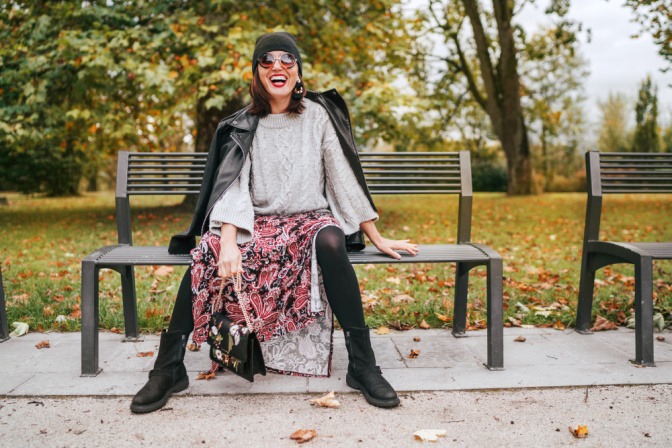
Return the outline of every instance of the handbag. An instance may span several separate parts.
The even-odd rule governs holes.
[[[358,230],[358,231],[352,234],[346,236],[346,248],[347,252],[358,252],[364,250],[365,246],[364,238],[362,230]]]
[[[266,376],[266,370],[259,342],[255,333],[258,328],[253,326],[247,310],[248,301],[246,295],[242,293],[240,272],[234,278],[234,290],[237,296],[246,321],[246,325],[238,325],[222,312],[213,312],[210,320],[207,341],[210,346],[210,359],[222,367],[251,382],[255,381],[253,376],[258,373]],[[218,298],[214,310],[219,310],[222,303],[222,296],[224,281],[222,281],[220,287]]]

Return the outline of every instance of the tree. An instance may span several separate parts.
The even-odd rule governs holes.
[[[629,139],[630,127],[628,120],[629,110],[627,100],[623,94],[610,92],[606,100],[597,102],[602,115],[597,146],[600,152],[621,152],[628,151],[630,147]]]
[[[572,40],[571,36],[563,36],[565,29],[553,27],[544,27],[529,37],[524,50],[520,54],[521,77],[523,81],[525,111],[530,124],[530,131],[538,137],[541,148],[540,164],[544,179],[544,189],[550,188],[553,184],[555,174],[560,170],[562,175],[569,176],[575,168],[579,147],[585,124],[582,106],[585,99],[583,95],[583,80],[590,74],[586,68],[587,62],[572,45],[561,44]]]
[[[635,108],[636,122],[634,133],[632,150],[635,152],[660,152],[660,135],[658,125],[657,87],[653,83],[648,75],[642,83],[639,91],[638,98]]]
[[[631,8],[633,11],[635,19],[642,27],[644,31],[649,32],[653,38],[655,43],[659,46],[659,54],[671,65],[662,71],[668,71],[672,66],[672,4],[667,0],[625,0],[625,5]]]
[[[443,77],[449,79],[462,78],[470,96],[487,114],[507,160],[508,194],[529,194],[533,192],[532,162],[526,121],[521,100],[522,86],[518,59],[520,50],[525,47],[526,36],[523,30],[515,25],[514,18],[517,13],[514,0],[492,0],[492,9],[487,9],[484,3],[473,0],[430,0],[426,17],[431,31],[440,35],[448,48],[448,55],[441,58],[445,65],[442,71]],[[562,19],[556,26],[561,30],[562,45],[571,46],[575,44],[575,24]],[[554,0],[547,10],[547,14],[563,18],[568,11],[568,0]],[[464,26],[468,22],[471,28]]]
[[[305,56],[304,70],[308,89],[338,88],[352,107],[357,140],[405,138],[411,131],[391,111],[413,99],[399,93],[393,82],[409,64],[414,44],[395,1],[338,0],[334,1],[297,2],[286,0],[243,2],[230,0],[134,1],[105,0],[42,2],[11,0],[0,5],[0,60],[4,66],[0,78],[0,163],[4,171],[18,172],[18,167],[25,167],[23,175],[15,177],[25,191],[45,191],[51,194],[74,194],[82,177],[114,159],[117,149],[179,151],[187,130],[197,151],[206,151],[218,122],[247,102],[247,86],[252,76],[250,59],[257,35],[281,28],[296,34]],[[70,182],[65,188],[53,180],[55,170]]]

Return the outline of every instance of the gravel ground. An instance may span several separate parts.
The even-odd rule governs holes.
[[[99,398],[85,397],[45,398],[37,397],[0,397],[0,447],[128,447],[155,446],[178,447],[197,446],[276,447],[297,446],[289,437],[297,429],[315,429],[318,436],[303,445],[316,447],[453,446],[579,446],[583,447],[672,446],[672,385],[610,386],[604,387],[415,393],[403,394],[400,408],[388,410],[371,407],[358,394],[339,394],[340,409],[315,408],[308,403],[316,395],[177,396],[172,398],[163,410],[143,415],[134,415],[129,410],[130,397],[123,396]],[[413,432],[426,428],[447,430],[447,434],[435,443],[415,441]],[[584,439],[575,439],[567,427],[587,424],[589,435]]]

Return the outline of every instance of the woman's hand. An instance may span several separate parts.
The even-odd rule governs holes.
[[[396,259],[401,259],[401,255],[395,251],[400,250],[407,251],[410,255],[415,256],[419,252],[418,245],[413,243],[408,242],[411,240],[392,240],[385,238],[381,237],[375,242],[372,241],[376,247],[379,251],[388,255]]]
[[[236,241],[237,228],[230,224],[224,224],[221,229],[221,235],[220,240],[221,244],[218,262],[218,275],[222,278],[227,278],[243,272],[242,265],[242,255]]]
[[[410,240],[392,240],[382,237],[379,233],[373,221],[361,222],[360,227],[379,251],[396,259],[401,259],[401,255],[395,251],[400,250],[407,251],[410,255],[415,256],[419,252],[418,245],[410,242]]]

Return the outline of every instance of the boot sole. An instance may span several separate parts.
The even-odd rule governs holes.
[[[169,398],[172,394],[180,392],[184,390],[188,387],[189,383],[188,377],[185,378],[171,387],[159,401],[153,403],[142,405],[137,405],[132,403],[130,406],[130,410],[134,413],[140,414],[141,413],[147,413],[152,412],[161,408],[165,405]]]
[[[361,391],[361,392],[368,403],[374,406],[384,408],[390,408],[397,407],[400,403],[398,396],[394,399],[389,400],[385,400],[377,399],[369,395],[368,391],[361,385],[358,381],[348,374],[346,374],[346,384],[350,387],[357,390]]]

